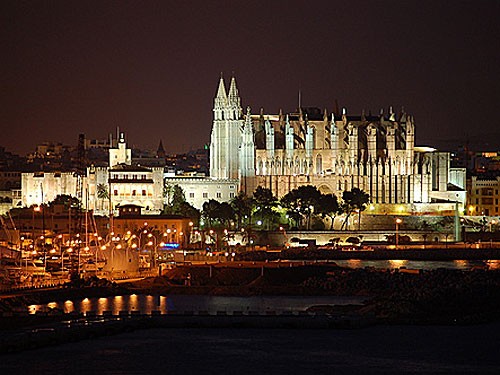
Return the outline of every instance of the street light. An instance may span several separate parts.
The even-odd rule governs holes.
[[[156,236],[152,236],[151,239],[155,240],[154,241],[150,241],[146,244],[149,246],[153,246],[152,250],[150,253],[150,259],[152,264],[152,268],[156,266],[156,253],[157,241]]]
[[[396,226],[396,235],[395,244],[397,250],[399,243],[399,226],[402,222],[402,219],[400,218],[396,218],[395,222]]]

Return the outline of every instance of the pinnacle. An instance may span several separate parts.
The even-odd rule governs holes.
[[[230,98],[239,96],[235,78],[234,75],[231,79],[229,92],[229,96]]]
[[[226,99],[227,97],[224,80],[221,73],[221,77],[220,77],[218,89],[216,97],[218,98],[222,98]]]

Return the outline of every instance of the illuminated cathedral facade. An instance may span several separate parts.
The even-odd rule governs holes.
[[[457,168],[450,168],[450,154],[427,147],[415,147],[415,122],[413,117],[403,111],[396,115],[391,106],[386,114],[382,110],[376,115],[362,112],[359,116],[348,114],[346,110],[330,112],[314,108],[301,108],[292,113],[265,114],[262,108],[258,114],[252,114],[250,108],[243,111],[235,77],[231,79],[228,93],[221,76],[214,103],[214,116],[210,148],[210,174],[213,179],[239,178],[241,190],[249,194],[258,186],[269,188],[278,198],[300,185],[314,185],[323,193],[333,193],[341,197],[343,191],[359,188],[369,194],[372,203],[383,205],[402,204],[465,203],[465,172]]]

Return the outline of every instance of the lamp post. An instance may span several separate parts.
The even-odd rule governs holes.
[[[396,218],[395,222],[396,228],[396,234],[395,243],[396,249],[398,249],[399,241],[399,226],[402,222],[402,219],[400,218]]]
[[[153,246],[150,257],[152,262],[152,268],[156,266],[156,253],[157,241],[156,236],[152,235],[154,236],[149,237],[155,241],[150,241],[146,244],[149,246]]]
[[[39,212],[41,211],[41,207],[40,206],[36,206],[33,208],[32,215],[32,240],[33,250],[36,250],[36,246],[35,235],[36,234],[35,229],[35,212]]]

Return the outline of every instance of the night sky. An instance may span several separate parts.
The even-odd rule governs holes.
[[[500,1],[226,1],[173,2],[163,1],[3,1],[0,6],[0,68],[1,132],[0,144],[17,154],[32,151],[37,143],[50,140],[76,145],[78,133],[84,133],[90,138],[104,138],[118,126],[127,133],[129,141],[137,146],[155,150],[161,138],[167,152],[174,153],[200,147],[209,141],[213,100],[221,71],[228,82],[234,70],[244,106],[250,105],[255,114],[261,106],[268,112],[295,111],[299,87],[302,93],[302,105],[333,109],[335,99],[352,114],[359,114],[362,109],[376,113],[392,104],[398,112],[403,104],[407,112],[415,115],[417,144],[433,145],[447,139],[458,140],[481,135],[495,147],[500,147]]]

